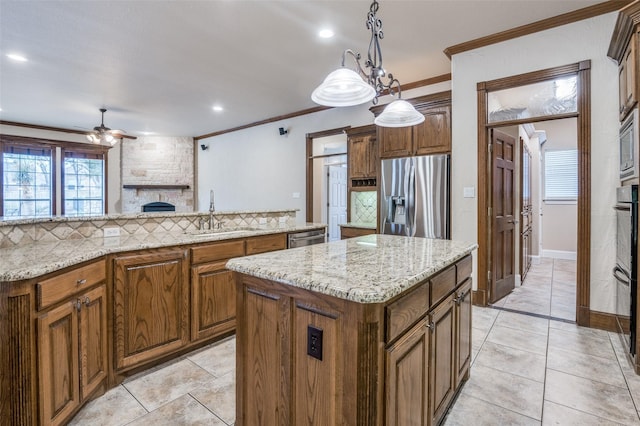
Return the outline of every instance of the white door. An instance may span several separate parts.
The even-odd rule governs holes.
[[[339,225],[347,222],[347,168],[339,166],[328,166],[328,217],[329,241],[340,240],[340,230]]]

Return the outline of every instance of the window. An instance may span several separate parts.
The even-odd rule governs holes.
[[[106,213],[107,173],[106,147],[78,143],[57,141],[16,136],[0,135],[0,184],[3,188],[0,192],[0,216],[8,218],[36,217],[51,216],[61,213],[66,216],[79,216],[102,215]]]
[[[100,215],[104,214],[104,159],[102,154],[65,151],[63,181],[63,214],[66,216],[83,216]]]
[[[577,150],[572,149],[568,150],[547,150],[544,154],[544,201],[573,201],[577,200],[578,190],[577,161]]]
[[[2,215],[6,217],[23,217],[46,216],[52,216],[53,202],[52,152],[50,148],[10,146],[3,153],[2,163],[3,171],[2,177],[3,181],[3,210]]]

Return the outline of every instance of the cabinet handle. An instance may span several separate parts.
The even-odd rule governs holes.
[[[86,284],[87,280],[85,279],[78,279],[77,281],[77,285],[82,285]]]
[[[79,300],[81,299],[77,299],[75,305],[77,311],[80,312],[82,305],[81,301]]]
[[[431,323],[425,324],[426,329],[427,328],[430,329],[431,332],[433,332],[435,328],[435,323],[433,322],[429,322]]]
[[[84,303],[87,307],[89,306],[91,302],[89,297],[85,297]]]

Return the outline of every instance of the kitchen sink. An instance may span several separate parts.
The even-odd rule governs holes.
[[[259,228],[243,227],[244,228],[227,229],[201,230],[197,230],[187,231],[184,233],[194,237],[204,237],[214,235],[227,235],[239,233],[244,233],[250,231],[256,230]]]

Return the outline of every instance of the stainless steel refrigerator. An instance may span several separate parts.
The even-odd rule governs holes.
[[[380,212],[379,216],[381,233],[387,234],[446,239],[450,238],[450,155],[428,155],[430,156],[410,157],[382,160],[381,173]]]

